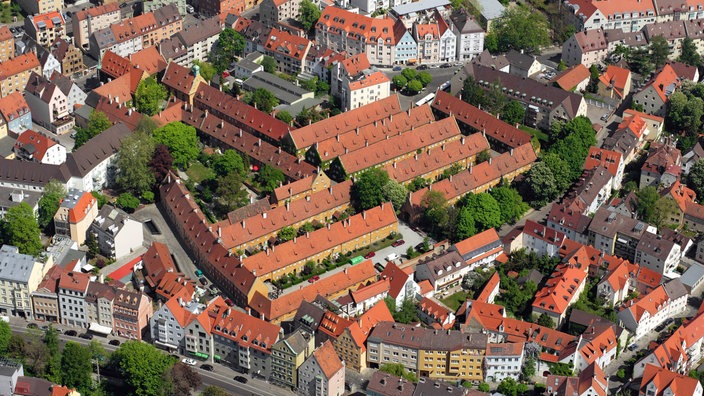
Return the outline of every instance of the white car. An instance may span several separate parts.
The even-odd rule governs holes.
[[[182,364],[183,363],[190,366],[195,366],[197,363],[194,359],[190,358],[185,358],[182,360]]]

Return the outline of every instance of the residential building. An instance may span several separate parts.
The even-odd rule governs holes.
[[[565,234],[547,226],[535,222],[528,219],[522,229],[516,229],[517,234],[508,241],[504,238],[503,242],[505,251],[510,252],[525,248],[529,251],[541,256],[557,257],[560,249],[566,237]]]
[[[170,4],[174,4],[177,8],[180,15],[185,17],[187,14],[187,2],[184,0],[169,1],[161,0],[149,0],[144,2],[143,7],[143,12],[152,12],[165,6]]]
[[[568,23],[576,25],[578,31],[589,31],[597,29],[620,29],[626,32],[632,32],[639,31],[644,25],[656,22],[656,8],[652,0],[638,1],[630,1],[623,3],[605,4],[601,2],[593,0],[570,0],[564,7],[563,13],[567,19]]]
[[[308,396],[308,395],[321,396],[342,396],[345,392],[345,366],[338,356],[331,343],[328,341],[316,349],[312,354],[298,369],[298,394]]]
[[[260,88],[272,93],[278,99],[280,105],[297,105],[304,101],[314,101],[315,93],[305,89],[295,83],[286,80],[273,74],[264,72],[257,72],[241,84],[241,87],[244,91],[253,92]]]
[[[601,62],[606,59],[609,51],[606,38],[602,29],[588,29],[590,30],[579,31],[565,41],[562,47],[562,60],[569,66],[581,64],[589,68],[592,65]]]
[[[584,163],[583,168],[588,171],[600,168],[606,170],[612,177],[612,189],[620,189],[625,167],[625,163],[623,160],[623,155],[619,152],[608,150],[594,146],[590,147],[588,155]]]
[[[261,66],[261,62],[264,56],[262,53],[256,52],[252,52],[234,65],[233,73],[236,78],[239,78],[244,80],[249,78],[254,74],[258,72],[264,71],[263,66]]]
[[[12,33],[9,29],[8,25],[0,26],[0,61],[4,63],[15,56],[15,42],[14,37]]]
[[[629,293],[636,289],[637,277],[641,267],[637,264],[633,264],[626,260],[624,261],[608,272],[597,285],[598,295],[603,298],[609,303],[616,306],[621,302],[627,299]]]
[[[59,73],[53,73],[49,80],[58,87],[66,97],[67,101],[67,106],[69,113],[73,113],[75,109],[84,105],[88,96],[71,78]]]
[[[206,303],[204,309],[199,313],[193,317],[184,329],[185,339],[185,349],[188,355],[201,359],[206,359],[211,362],[215,362],[216,359],[220,360],[220,357],[215,355],[215,343],[213,337],[213,331],[219,316],[227,315],[230,308],[226,303],[222,296],[216,296]]]
[[[40,14],[30,15],[24,21],[25,32],[40,45],[46,47],[51,46],[57,39],[66,35],[66,23],[63,14],[58,10],[53,10],[49,12]]]
[[[112,287],[103,283],[90,281],[85,296],[85,302],[86,320],[88,324],[88,329],[93,332],[107,336],[112,333],[114,321],[113,316],[114,302],[116,290]]]
[[[491,265],[500,254],[499,252],[504,249],[499,236],[495,229],[491,228],[454,244],[449,251],[455,251],[459,253],[471,270],[481,267]]]
[[[635,256],[635,262],[658,273],[668,276],[673,276],[680,263],[682,256],[682,248],[677,241],[669,238],[664,238],[662,234],[656,234],[649,232],[645,232],[642,236],[636,247]]]
[[[647,364],[643,373],[640,388],[640,395],[662,396],[672,394],[684,396],[700,396],[704,393],[701,383],[696,379],[686,375],[675,373],[667,369],[650,364]]]
[[[562,324],[566,316],[567,308],[576,302],[583,291],[585,286],[587,274],[587,266],[577,264],[576,266],[570,263],[564,263],[557,266],[542,289],[537,292],[532,307],[532,316],[537,317],[545,313],[558,327]]]
[[[86,67],[83,62],[83,54],[81,50],[66,39],[62,38],[58,38],[51,47],[53,56],[55,57],[57,61],[61,63],[61,73],[67,76],[71,76],[77,73],[84,71]]]
[[[24,12],[29,15],[39,14],[43,14],[52,11],[61,11],[64,7],[64,2],[60,0],[20,0],[17,2]]]
[[[308,39],[299,36],[293,35],[287,32],[272,28],[268,38],[264,44],[264,53],[272,57],[276,60],[278,70],[284,73],[294,75],[303,72],[305,60],[312,44]]]
[[[339,298],[335,301],[340,305],[339,313],[343,318],[354,318],[365,312],[387,297],[391,287],[389,279],[384,279],[348,292],[350,293]]]
[[[196,65],[190,68],[184,67],[173,61],[168,64],[161,82],[171,93],[179,99],[189,104],[193,105],[193,99],[201,83],[207,83],[200,74],[200,67]]]
[[[41,74],[42,68],[37,55],[33,52],[29,52],[13,58],[7,61],[0,63],[0,98],[7,96],[14,92],[23,92],[32,73]]]
[[[380,371],[374,371],[370,379],[366,388],[366,394],[370,396],[413,396],[416,389],[416,384],[405,379]],[[428,379],[423,378],[424,381]]]
[[[149,289],[154,291],[163,278],[168,273],[172,273],[176,272],[176,267],[167,245],[159,242],[152,242],[152,244],[148,250],[142,255],[142,266],[143,284]]]
[[[331,180],[323,171],[314,175],[309,176],[293,182],[288,183],[276,188],[272,193],[270,198],[271,204],[278,207],[297,200],[305,198],[311,194],[327,189],[331,188]],[[262,210],[270,209],[265,206]]]
[[[123,211],[110,205],[104,205],[91,225],[88,232],[97,240],[100,250],[103,255],[117,259],[125,256],[142,246],[143,238],[142,223],[135,220]]]
[[[447,18],[452,9],[449,0],[422,0],[415,2],[407,2],[394,6],[389,13],[393,18],[402,22],[407,29],[411,30],[415,23],[423,23],[433,18],[437,11],[439,12],[439,16],[442,17]]]
[[[526,78],[535,75],[543,69],[543,65],[539,61],[536,56],[523,53],[512,49],[505,56],[507,60],[510,64],[509,73],[513,75]]]
[[[611,324],[593,324],[588,326],[583,333],[579,335],[575,346],[576,350],[573,356],[561,359],[562,363],[567,362],[572,363],[576,372],[579,372],[588,369],[589,365],[594,364],[602,370],[616,358],[619,340],[614,330],[615,326]]]
[[[339,98],[343,111],[352,110],[362,106],[382,100],[390,95],[390,80],[381,72],[371,68],[366,54],[362,53],[346,59],[344,61],[336,63],[333,67],[331,83],[331,87],[333,95]]]
[[[30,296],[32,301],[33,317],[37,320],[58,323],[60,322],[60,308],[58,294],[58,286],[59,280],[64,271],[59,265],[54,265],[46,273],[37,287],[35,291],[31,292]]]
[[[645,113],[652,114],[657,116],[664,117],[665,115],[668,98],[677,88],[680,84],[679,78],[671,65],[666,64],[662,69],[656,72],[656,76],[640,91],[633,95],[633,99],[634,103],[641,105]]]
[[[173,36],[159,44],[159,50],[161,54],[167,62],[172,60],[182,66],[190,68],[194,65],[194,61],[202,62],[208,61],[210,53],[218,39],[222,28],[220,21],[216,16],[209,19],[201,21],[187,29],[177,33]]]
[[[0,98],[0,114],[8,131],[18,135],[28,129],[32,127],[31,111],[22,93],[18,91]]]
[[[587,67],[580,63],[565,70],[556,76],[551,82],[566,91],[576,92],[583,91],[586,89],[590,81],[591,73]],[[513,63],[510,68],[513,72]]]
[[[455,322],[455,315],[445,307],[427,297],[423,297],[420,301],[417,307],[417,313],[421,321],[433,328],[446,330],[452,328]]]
[[[24,377],[24,371],[23,364],[9,359],[2,359],[0,362],[0,393],[7,395],[13,395],[19,378]]]
[[[345,362],[345,366],[353,370],[360,371],[367,367],[367,353],[366,342],[373,328],[380,322],[394,322],[392,314],[384,301],[378,301],[369,309],[362,313],[354,322],[342,329],[342,331],[332,343],[341,359]],[[321,319],[321,326],[323,322]]]
[[[68,99],[60,88],[56,84],[44,77],[36,73],[32,73],[29,78],[25,90],[25,98],[32,112],[32,117],[35,122],[57,134],[62,134],[71,130],[75,124],[74,118],[69,115]]]
[[[669,139],[662,143],[656,142],[651,143],[647,158],[641,169],[639,188],[643,188],[650,185],[658,187],[669,187],[680,179],[681,172],[682,158],[681,151],[675,147],[675,143]]]
[[[98,208],[97,201],[90,192],[86,192],[75,189],[69,189],[54,217],[54,221],[55,231],[57,235],[65,235],[82,246],[85,242],[88,229],[98,213]]]
[[[622,101],[629,95],[632,83],[632,78],[630,70],[614,65],[609,65],[604,72],[600,75],[597,87],[597,93],[598,95]]]
[[[20,134],[13,147],[13,151],[18,159],[37,162],[47,164],[60,165],[66,161],[66,148],[56,141],[38,133],[32,130],[27,130]]]
[[[632,332],[634,339],[638,339],[651,332],[667,319],[675,316],[681,313],[686,307],[686,303],[688,296],[687,291],[679,279],[675,279],[658,287],[654,290],[641,298],[622,309],[618,314],[619,319],[625,328]]]
[[[149,325],[151,333],[151,340],[158,346],[185,354],[185,344],[186,328],[194,319],[198,315],[206,309],[206,305],[199,303],[184,293],[180,293],[171,298],[154,313],[149,320]]]
[[[606,396],[608,393],[608,379],[601,368],[595,364],[591,364],[588,368],[580,372],[578,376],[574,377],[553,375],[549,375],[546,382],[547,390],[546,394],[551,396],[566,395],[591,396]]]
[[[58,285],[58,290],[61,324],[66,325],[87,328],[89,324],[87,313],[87,308],[85,299],[90,281],[89,275],[79,272],[70,271],[61,274]]]
[[[413,36],[418,46],[418,62],[424,64],[430,64],[437,63],[441,60],[439,58],[440,36],[439,27],[437,23],[414,23],[412,27],[413,29]]]
[[[597,249],[611,255],[615,255],[631,261],[635,261],[635,252],[638,244],[643,235],[647,231],[656,232],[655,227],[650,227],[645,223],[633,218],[607,209],[604,206],[595,212],[586,232],[590,244]]]
[[[18,248],[10,245],[3,245],[0,249],[0,287],[3,296],[0,303],[0,313],[7,316],[9,315],[22,317],[29,320],[33,317],[32,306],[30,299],[30,293],[36,290],[43,277],[53,265],[53,260],[50,258],[42,261],[29,255],[21,254]]]
[[[418,54],[418,45],[416,41],[413,37],[412,30],[408,30],[402,22],[398,21],[393,24],[393,40],[395,45],[392,49],[394,54],[393,63],[401,65],[417,63]]]
[[[90,43],[89,38],[95,32],[109,27],[113,24],[120,22],[120,7],[118,2],[107,2],[106,4],[93,7],[83,10],[75,12],[72,16],[72,26],[74,45],[79,48],[85,50],[89,49]]]
[[[388,297],[394,300],[396,309],[397,311],[401,309],[402,305],[405,300],[414,300],[420,289],[418,285],[414,280],[413,273],[410,268],[402,269],[393,262],[388,262],[379,277],[383,280],[388,279],[390,283],[390,289],[388,295]]]
[[[197,12],[201,15],[211,16],[233,14],[238,15],[242,14],[245,10],[253,7],[255,3],[255,0],[195,0],[192,4]]]
[[[80,396],[80,393],[73,389],[67,387],[54,384],[50,381],[45,379],[32,377],[25,377],[23,376],[18,378],[16,386],[14,390],[14,395],[21,396]]]
[[[312,334],[300,329],[291,334],[287,337],[279,341],[272,346],[272,372],[270,380],[276,383],[293,388],[298,388],[298,369],[313,352],[315,349],[315,339]]]
[[[462,61],[471,60],[483,52],[484,48],[484,41],[485,33],[479,24],[474,19],[470,13],[463,8],[459,8],[450,15],[451,29],[456,38],[456,52],[457,60]]]
[[[299,17],[301,0],[264,0],[259,4],[260,19],[262,23],[269,27],[276,27],[280,21],[284,21],[288,19],[295,19]]]
[[[487,345],[486,352],[484,359],[484,368],[486,381],[496,382],[500,382],[507,378],[512,378],[517,381],[521,374],[524,361],[524,342],[518,342],[516,343],[501,343],[495,344],[491,343]]]
[[[151,299],[142,293],[123,289],[116,289],[113,304],[113,332],[118,336],[133,340],[142,340],[143,335],[148,328],[150,319],[153,315],[153,307]]]
[[[503,17],[505,9],[502,3],[497,0],[477,0],[476,4],[471,2],[470,7],[479,14],[479,21],[482,27],[486,32],[490,32],[493,22]]]

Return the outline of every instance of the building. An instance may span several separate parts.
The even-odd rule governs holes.
[[[584,162],[583,169],[589,171],[599,168],[609,173],[612,177],[611,189],[620,189],[625,168],[625,164],[622,153],[593,146],[590,147],[588,155]]]
[[[434,17],[436,11],[439,11],[441,17],[448,17],[451,10],[451,6],[449,0],[423,0],[415,2],[407,2],[394,6],[389,13],[392,17],[402,22],[407,29],[411,30],[415,23],[424,23],[424,21],[428,21]]]
[[[70,389],[67,387],[54,384],[52,382],[45,379],[32,377],[25,377],[23,376],[18,378],[16,386],[14,390],[14,395],[21,396],[80,396],[80,393],[74,389]]]
[[[590,0],[570,0],[564,7],[563,14],[568,22],[575,25],[578,31],[600,29],[620,29],[624,32],[632,32],[641,30],[644,25],[654,23],[660,17],[656,17],[656,8],[653,1],[649,0],[636,2],[630,2],[606,5],[598,1]],[[669,14],[673,14],[673,10],[671,6]],[[662,7],[663,12],[668,8]]]
[[[272,346],[272,356],[271,354],[272,366],[271,381],[286,386],[293,388],[298,388],[298,369],[313,352],[315,349],[315,339],[312,334],[304,330],[299,329]]]
[[[74,113],[74,110],[82,106],[86,103],[87,95],[71,78],[59,73],[53,73],[49,79],[53,83],[61,90],[66,97],[67,101],[67,105],[69,113]]]
[[[53,260],[49,259],[42,261],[29,255],[21,254],[18,248],[10,245],[3,245],[0,249],[0,288],[4,297],[0,303],[0,314],[7,316],[9,315],[22,317],[30,320],[33,316],[32,305],[30,301],[30,293],[36,290],[43,277],[53,265]]]
[[[412,27],[413,31],[413,37],[418,46],[418,63],[429,64],[437,63],[441,60],[439,59],[440,35],[439,28],[437,23],[414,23]]]
[[[151,340],[158,346],[181,353],[185,353],[185,344],[186,328],[196,316],[205,310],[206,304],[201,304],[194,300],[191,300],[192,296],[189,296],[182,292],[171,298],[155,312],[149,321],[149,326],[151,333]]]
[[[214,17],[206,20],[200,21],[186,30],[181,31],[172,36],[158,45],[160,53],[164,58],[168,62],[172,60],[182,66],[190,68],[194,65],[194,61],[204,62],[209,60],[209,55],[215,44],[218,40],[222,27],[218,17]]]
[[[32,307],[35,320],[51,322],[56,323],[60,323],[60,308],[58,296],[58,288],[59,280],[64,271],[59,265],[55,265],[47,271],[42,280],[38,285],[35,291],[31,292]]]
[[[523,228],[517,231],[516,236],[509,241],[504,240],[505,250],[509,252],[524,248],[531,252],[533,252],[540,256],[558,257],[559,250],[566,238],[564,234],[552,228],[542,225],[531,220],[527,220]]]
[[[479,20],[482,27],[486,32],[490,32],[492,23],[504,15],[505,8],[502,3],[497,0],[477,0],[476,3],[471,3],[470,5],[475,12],[479,13]]]
[[[562,60],[569,66],[582,64],[588,68],[592,65],[601,62],[606,59],[609,51],[607,41],[603,30],[599,29],[579,31],[565,41],[562,47]]]
[[[505,56],[506,60],[510,63],[509,73],[513,75],[525,78],[532,76],[536,74],[543,69],[543,65],[539,61],[536,56],[523,53],[512,49]]]
[[[292,82],[288,81],[273,74],[261,71],[254,74],[241,84],[242,89],[249,92],[253,92],[261,88],[271,92],[279,101],[279,105],[294,105],[306,100],[314,100],[315,93],[307,90]]]
[[[79,48],[85,50],[89,49],[90,42],[88,38],[95,32],[109,27],[114,24],[121,21],[119,2],[107,2],[106,4],[93,7],[83,10],[75,12],[72,16],[72,26],[74,45]]]
[[[663,237],[663,235],[649,232],[645,232],[642,236],[636,247],[635,256],[635,261],[644,267],[669,277],[673,276],[676,272],[683,254],[683,249],[687,246],[681,246],[680,242],[674,238]]]
[[[512,378],[517,381],[521,374],[524,361],[524,342],[518,342],[516,343],[510,343],[488,344],[486,350],[486,354],[484,358],[484,368],[486,381],[496,382],[500,382],[507,378]]]
[[[597,94],[606,97],[618,100],[619,102],[625,99],[630,93],[632,82],[632,76],[630,70],[614,65],[609,65],[604,72],[600,75],[597,87]]]
[[[417,307],[417,312],[420,319],[423,322],[427,325],[433,328],[446,330],[452,328],[455,322],[455,317],[453,313],[448,310],[448,309],[427,297],[423,297],[420,301]]]
[[[667,139],[664,143],[652,142],[645,162],[641,168],[639,187],[644,188],[647,186],[652,185],[659,188],[661,186],[665,188],[669,187],[680,179],[681,172],[682,158],[681,151],[675,147],[675,143]]]
[[[84,71],[86,67],[83,62],[83,54],[81,50],[70,42],[63,38],[60,38],[55,41],[52,46],[52,53],[56,60],[61,63],[61,73],[67,76],[71,76],[77,73]]]
[[[7,61],[15,56],[15,42],[14,37],[12,33],[7,25],[2,25],[4,26],[0,26],[0,61],[4,62]]]
[[[17,3],[22,9],[25,13],[29,15],[42,14],[47,13],[53,11],[61,11],[64,7],[64,2],[60,0],[19,0]]]
[[[316,349],[312,354],[298,369],[298,394],[302,396],[342,396],[345,392],[345,366],[338,356],[331,343],[328,341]]]
[[[640,395],[662,396],[671,394],[685,396],[700,396],[704,393],[701,383],[696,379],[686,375],[675,373],[667,369],[650,364],[647,364],[642,376],[640,388]]]
[[[259,5],[260,19],[262,23],[269,27],[276,27],[280,21],[285,21],[289,19],[295,19],[299,16],[301,0],[263,0]]]
[[[81,245],[85,242],[88,229],[98,213],[98,208],[97,201],[91,193],[69,188],[67,195],[61,203],[59,208],[54,217],[54,221],[55,231],[57,235],[64,235]]]
[[[159,242],[152,242],[151,246],[142,256],[142,274],[143,282],[140,282],[140,286],[142,285],[146,286],[149,290],[155,290],[166,274],[177,272],[175,264],[168,249],[167,245]]]
[[[85,300],[86,320],[88,324],[88,329],[93,332],[106,336],[112,333],[114,324],[113,315],[115,292],[115,288],[103,283],[90,281],[85,296]]]
[[[679,314],[686,308],[686,302],[688,297],[688,293],[681,281],[675,279],[658,287],[638,300],[633,301],[621,310],[618,314],[619,319],[625,328],[633,333],[633,339],[638,339],[652,332],[658,326],[666,320]]]
[[[24,21],[25,32],[40,45],[46,47],[51,46],[57,39],[66,35],[66,23],[63,14],[58,10],[53,10],[50,12],[40,14],[30,15]]]
[[[211,16],[232,14],[239,15],[244,11],[254,6],[255,0],[195,0],[192,4],[197,12],[201,15]]]
[[[366,54],[362,53],[346,59],[333,65],[331,88],[334,96],[339,98],[343,111],[352,110],[362,106],[382,100],[390,95],[390,81],[388,77],[381,72],[371,68]]]
[[[74,118],[70,116],[68,103],[68,99],[64,93],[56,84],[44,77],[36,73],[32,73],[29,78],[25,90],[25,98],[32,112],[33,121],[57,134],[64,134],[71,130],[75,124]]]
[[[199,71],[200,67],[195,65],[191,68],[187,68],[182,66],[177,63],[172,61],[168,65],[160,82],[177,98],[192,105],[194,97],[201,83],[206,83]]]
[[[187,2],[184,0],[169,1],[161,0],[149,0],[144,2],[143,7],[143,12],[152,12],[165,6],[170,4],[174,4],[177,8],[180,15],[183,16],[187,16]]]
[[[450,17],[451,25],[451,29],[456,38],[456,55],[458,61],[464,61],[471,60],[483,52],[484,48],[484,42],[485,32],[469,13],[464,8],[460,8],[452,13]]]
[[[89,323],[87,308],[85,299],[87,294],[90,281],[89,275],[79,272],[69,271],[61,274],[58,285],[58,293],[60,308],[60,317],[62,325],[76,326],[88,329]]]
[[[580,63],[567,69],[558,75],[552,80],[553,84],[567,91],[577,92],[585,90],[589,83],[591,75],[590,70]],[[513,63],[511,66],[511,70],[513,70]]]
[[[116,289],[113,304],[113,332],[118,336],[133,340],[142,340],[142,336],[149,327],[149,322],[154,313],[151,299],[147,296],[139,292],[130,291],[123,289]]]
[[[272,57],[276,60],[278,71],[288,74],[295,75],[303,72],[306,58],[312,44],[308,39],[299,36],[293,35],[287,32],[272,28],[268,38],[264,44],[264,53]]]
[[[584,370],[576,377],[559,376],[555,375],[549,375],[546,382],[547,390],[546,394],[551,396],[566,395],[591,396],[606,396],[608,393],[608,379],[601,368],[597,364],[593,364]]]
[[[33,52],[29,52],[13,58],[7,61],[0,63],[0,98],[7,96],[14,92],[23,92],[32,73],[41,74],[42,68],[37,55]]]
[[[562,324],[566,316],[567,310],[569,306],[577,301],[585,286],[587,274],[587,265],[576,266],[570,263],[564,263],[557,266],[542,289],[537,292],[532,307],[532,315],[536,318],[545,313],[558,327]]]
[[[125,256],[142,246],[143,238],[142,224],[132,218],[125,212],[110,205],[105,205],[100,211],[98,215],[92,223],[89,229],[88,239],[91,236],[97,240],[101,253],[106,256],[117,259]]]
[[[655,77],[644,87],[638,92],[633,95],[633,102],[643,107],[643,112],[661,117],[665,116],[668,97],[679,87],[680,83],[679,78],[675,71],[670,64],[666,64],[662,69],[657,72]]]
[[[13,148],[16,158],[28,161],[33,161],[46,164],[60,165],[66,161],[66,148],[54,140],[44,136],[32,130],[27,130],[18,137]]]
[[[367,354],[366,341],[374,327],[381,322],[393,322],[394,320],[392,315],[384,301],[378,301],[369,309],[359,315],[354,322],[343,328],[341,332],[333,342],[333,345],[339,356],[345,363],[346,368],[359,371],[367,367]],[[322,318],[320,323],[323,324]]]

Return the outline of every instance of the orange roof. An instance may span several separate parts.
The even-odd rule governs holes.
[[[241,347],[254,349],[266,353],[271,353],[271,348],[278,340],[281,329],[281,327],[263,320],[233,309],[229,308],[222,315],[218,315],[213,330],[218,336],[235,341]]]
[[[107,50],[103,56],[101,63],[100,71],[107,74],[114,79],[129,73],[132,66],[129,60],[109,50]]]
[[[664,118],[655,115],[651,115],[646,113],[631,109],[628,109],[624,110],[624,118],[627,116],[633,116],[637,115],[641,117],[642,119],[649,120],[653,121],[657,123],[661,123],[664,122]]]
[[[440,37],[438,25],[434,23],[426,24],[420,24],[418,23],[413,26],[416,28],[416,38],[419,40],[425,40],[425,36],[429,35],[436,40]]]
[[[575,88],[579,84],[585,80],[590,78],[590,71],[584,65],[580,63],[566,70],[558,76],[553,80],[558,86],[564,90],[569,91]]]
[[[274,189],[272,196],[275,197],[277,202],[283,201],[285,199],[311,190],[313,183],[315,179],[319,175],[310,175],[298,180],[288,183]]]
[[[389,291],[390,289],[390,283],[388,279],[383,279],[366,286],[362,286],[358,289],[349,293],[356,304],[359,304],[364,301]]]
[[[32,146],[34,151],[32,152],[33,158],[41,162],[49,149],[59,143],[32,130],[27,130],[20,134],[14,146],[17,151],[23,148],[30,149],[26,146]]]
[[[162,27],[157,21],[153,12],[149,12],[138,16],[121,21],[123,22],[112,24],[110,27],[117,42],[120,43],[127,41],[136,37],[141,37],[151,31]]]
[[[475,251],[480,248],[499,242],[501,240],[498,234],[494,228],[491,228],[477,234],[454,244],[454,247],[460,255],[464,256],[465,255]]]
[[[617,337],[613,330],[613,326],[606,326],[597,336],[592,338],[580,348],[579,352],[587,364],[590,364],[594,362],[599,358],[606,354],[610,351],[617,347]],[[589,335],[586,337],[590,337],[593,335]]]
[[[372,330],[378,323],[386,321],[394,322],[392,314],[389,310],[384,300],[378,302],[371,308],[365,312],[353,323],[348,328],[351,336],[359,348],[363,351],[366,349],[365,344],[368,337]]]
[[[167,108],[151,117],[157,124],[157,125],[162,126],[174,122],[178,121],[182,122],[184,114],[183,108],[184,102],[174,96],[167,104]]]
[[[627,285],[627,281],[632,277],[636,276],[640,267],[638,264],[633,264],[626,260],[625,260],[608,273],[600,283],[605,281],[608,282],[612,289],[612,290],[617,291],[623,290]]]
[[[380,279],[388,279],[390,282],[390,287],[389,294],[392,298],[396,299],[407,281],[410,275],[405,271],[392,262],[389,262],[384,269],[380,275]]]
[[[429,282],[430,281],[426,279],[419,282],[418,281],[418,285],[420,289],[420,293],[421,295],[425,295],[435,290],[434,289],[433,285]]]
[[[175,62],[170,62],[167,67],[161,82],[168,88],[176,92],[182,93],[187,96],[193,89],[196,81],[195,75],[187,68],[180,65]]]
[[[630,70],[625,69],[614,65],[609,65],[604,73],[599,77],[599,81],[603,84],[607,86],[612,86],[618,95],[619,97],[623,98],[625,89],[631,73]]]
[[[114,2],[103,5],[92,7],[85,10],[77,11],[73,17],[75,19],[80,20],[84,20],[89,16],[93,17],[119,11],[119,2]]]
[[[5,119],[8,122],[20,117],[31,111],[22,93],[18,91],[4,97],[0,98],[0,113]]]
[[[444,323],[448,318],[451,312],[446,308],[442,306],[436,302],[426,297],[423,297],[418,305],[418,309],[425,314],[431,318],[437,323],[443,325],[442,328],[445,329],[451,328],[454,324],[454,319],[452,322]]]
[[[662,274],[648,268],[644,267],[640,267],[636,278],[638,282],[643,284],[651,290],[656,288],[661,284]]]
[[[648,363],[645,367],[642,378],[640,388],[640,394],[651,394],[654,396],[660,396],[668,394],[675,394],[678,396],[693,396],[697,394],[696,390],[699,384],[697,379],[689,376],[676,373],[666,368],[656,366]],[[647,392],[648,386],[652,383],[657,391],[653,394]]]
[[[304,37],[293,35],[287,32],[272,28],[271,32],[264,45],[265,49],[281,54],[286,57],[293,58],[299,61],[304,60],[311,45],[310,41]]]
[[[696,202],[696,193],[691,189],[679,181],[679,180],[674,182],[671,187],[665,190],[665,196],[671,197],[676,203],[681,212],[685,212],[687,209],[687,204]]]
[[[593,4],[604,14],[605,18],[612,19],[617,15],[632,13],[637,13],[641,15],[646,15],[649,11],[653,13],[655,12],[655,7],[652,0],[621,0],[617,1],[593,1]]]
[[[190,302],[189,300],[178,295],[169,299],[165,304],[167,308],[171,313],[180,326],[180,327],[184,328],[190,324],[198,315],[193,313],[180,304],[183,302],[186,303]]]
[[[638,114],[624,118],[618,126],[619,130],[623,129],[627,129],[633,133],[639,140],[647,128],[647,124]]]
[[[500,283],[500,277],[498,273],[499,272],[495,272],[487,282],[482,291],[476,300],[479,301],[489,303],[488,299],[491,294],[496,290]]]
[[[622,160],[622,154],[619,152],[603,149],[599,147],[592,146],[586,159],[583,166],[584,170],[591,170],[601,166],[605,167],[614,178],[617,174]]]
[[[104,85],[96,87],[92,92],[111,101],[117,99],[122,103],[129,102],[132,98],[129,73],[119,77]]]
[[[29,18],[32,23],[37,31],[44,28],[38,27],[39,23],[43,23],[46,29],[53,29],[56,23],[59,26],[65,25],[65,21],[63,16],[60,12],[56,11],[53,11],[43,14],[34,15]]]
[[[363,262],[348,268],[331,276],[325,277],[314,283],[304,286],[300,289],[284,295],[274,300],[270,300],[259,292],[255,292],[250,303],[251,308],[262,315],[268,320],[275,320],[298,309],[302,301],[312,301],[319,295],[327,297],[369,280],[376,279],[377,273],[371,260],[367,260]]]
[[[321,346],[314,351],[313,355],[321,370],[328,380],[332,378],[337,373],[344,368],[344,366],[333,346],[331,342],[328,340]]]
[[[69,222],[73,223],[77,223],[81,221],[85,218],[91,207],[97,203],[95,197],[89,192],[84,192],[72,208],[69,209]]]
[[[304,236],[296,237],[292,240],[243,259],[241,265],[257,276],[262,276],[280,270],[284,270],[291,264],[327,251],[346,242],[351,241],[398,222],[392,204],[378,206],[353,216],[347,219],[309,233]]]
[[[9,29],[8,25],[4,25],[0,26],[0,41],[5,41],[13,39],[13,35]]]
[[[309,195],[310,199],[303,199],[295,200],[287,204],[276,207],[267,212],[251,217],[231,225],[228,219],[215,224],[214,230],[222,234],[222,244],[226,249],[231,249],[266,235],[277,232],[281,228],[303,221],[311,217],[349,203],[352,181],[346,181]]]
[[[383,73],[379,71],[367,75],[363,78],[353,82],[349,83],[349,89],[352,91],[369,87],[390,82],[389,78]]]
[[[587,274],[586,269],[589,267],[576,268],[572,265],[568,264],[560,264],[553,272],[543,288],[537,292],[532,307],[560,315],[565,312],[580,286],[585,281]]]
[[[207,307],[201,313],[196,316],[195,320],[197,320],[208,334],[212,334],[214,328],[219,316],[224,315],[229,308],[222,296],[217,296],[207,303]]]
[[[52,385],[54,386],[51,386],[51,396],[67,396],[74,392],[76,392],[76,389],[71,389],[65,386],[56,385]]]
[[[3,80],[22,72],[41,67],[39,60],[34,52],[28,52],[28,53],[21,55],[1,63],[0,64],[0,80]]]
[[[161,280],[157,286],[156,294],[164,299],[169,299],[177,295],[185,296],[189,300],[195,291],[195,283],[183,274],[176,272],[167,272],[161,279]]]
[[[165,244],[158,242],[153,242],[149,249],[144,254],[142,257],[143,266],[145,274],[145,278],[150,287],[153,288],[157,286],[165,274],[171,272],[175,272],[176,268],[168,248]]]
[[[666,91],[667,87],[674,85],[679,86],[679,78],[677,74],[670,64],[666,64],[659,72],[656,76],[644,89],[648,86],[652,86],[655,91],[660,97],[663,102],[667,102],[667,98]]]
[[[290,131],[289,134],[297,150],[305,149],[316,143],[356,129],[356,128],[371,124],[378,120],[386,118],[391,114],[401,113],[401,108],[399,99],[397,95],[391,95],[391,96],[358,108],[295,130]]]
[[[349,76],[355,76],[365,70],[370,68],[370,64],[366,53],[361,53],[346,59],[341,62],[342,66],[345,70]]]
[[[333,312],[329,310],[325,312],[317,330],[327,335],[332,338],[336,338],[340,336],[343,332],[345,328],[349,327],[353,322],[352,320],[346,319]]]
[[[156,46],[151,46],[129,55],[129,59],[132,64],[135,67],[146,72],[150,76],[161,72],[165,70],[167,66],[167,63],[159,52]]]
[[[394,32],[394,20],[388,16],[381,18],[372,18],[355,13],[336,7],[326,7],[322,12],[321,16],[316,24],[316,28],[327,27],[327,31],[331,34],[354,38],[361,41],[363,37],[366,42],[376,42],[381,41],[388,44],[395,43]]]
[[[63,273],[59,281],[59,289],[65,289],[85,293],[88,287],[90,280],[90,276],[87,274],[76,272],[70,271],[72,272]]]
[[[637,323],[641,321],[641,319],[646,312],[652,317],[669,301],[669,297],[663,286],[661,285],[646,295],[641,297],[638,301],[623,309],[629,310]]]
[[[491,343],[486,350],[486,356],[512,356],[523,355],[523,351],[525,343],[523,342],[519,342],[515,343]]]

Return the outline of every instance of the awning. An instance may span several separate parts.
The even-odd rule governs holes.
[[[207,354],[202,353],[198,352],[196,352],[192,354],[196,355],[194,356],[201,358],[206,359],[210,356]]]
[[[221,356],[217,355],[214,355],[214,358],[217,360],[222,360]]]
[[[104,326],[97,323],[91,323],[89,327],[89,330],[96,333],[107,335],[111,334],[112,330],[112,328],[110,327]]]
[[[155,345],[170,349],[178,349],[178,346],[171,344],[159,341],[160,340],[155,340],[153,341]]]

